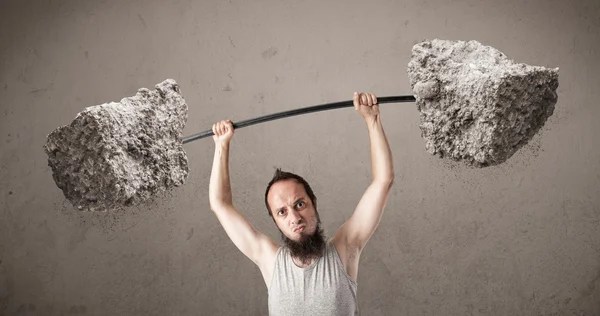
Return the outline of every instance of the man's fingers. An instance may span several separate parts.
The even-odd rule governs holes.
[[[222,136],[230,132],[233,132],[234,130],[233,124],[231,120],[222,120],[212,125],[212,130],[214,135],[217,136]]]
[[[360,93],[358,96],[359,101],[359,105],[363,105],[372,106],[378,104],[376,95],[371,93]],[[355,100],[356,100],[356,96],[355,95]],[[355,106],[356,104],[356,102],[355,101]]]
[[[354,95],[353,102],[356,109],[358,110],[361,105],[364,106],[372,106],[378,103],[375,95],[370,93],[363,93],[355,92]]]
[[[354,92],[353,101],[354,106],[357,111],[361,112],[362,115],[371,115],[374,111],[378,111],[378,101],[376,95],[372,93]]]

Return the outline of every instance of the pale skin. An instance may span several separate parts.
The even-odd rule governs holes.
[[[334,245],[348,274],[353,280],[357,280],[360,255],[379,224],[394,181],[394,174],[391,150],[384,132],[376,96],[370,93],[355,93],[353,99],[355,109],[364,119],[369,133],[372,174],[372,181],[362,196],[351,216],[338,228],[332,239]],[[258,266],[268,287],[273,273],[276,253],[280,246],[273,240],[264,234],[256,230],[243,214],[233,205],[229,171],[229,160],[230,142],[235,131],[230,120],[224,120],[213,125],[215,151],[209,187],[210,206],[229,237],[238,249]],[[273,184],[266,199],[271,208],[275,224],[289,239],[298,240],[301,233],[312,234],[317,230],[316,206],[312,204],[302,185],[294,180],[286,180]],[[295,263],[300,267],[309,266],[312,262],[303,265],[293,257]]]

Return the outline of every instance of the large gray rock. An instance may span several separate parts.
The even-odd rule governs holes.
[[[183,184],[188,174],[188,161],[182,145],[182,132],[187,120],[187,105],[180,92],[178,84],[172,78],[155,85],[155,90],[140,88],[135,96],[124,98],[119,102],[114,102],[88,107],[78,114],[69,125],[60,127],[48,135],[44,149],[48,156],[48,164],[52,168],[54,180],[65,196],[79,210],[107,210],[115,206],[127,206],[139,204],[157,193]]]
[[[457,161],[462,161],[471,166],[482,167],[500,164],[508,159],[534,136],[553,113],[557,98],[556,90],[558,86],[558,68],[551,69],[514,62],[498,50],[475,41],[426,40],[413,46],[411,60],[408,65],[408,77],[416,99],[421,121],[420,126],[422,136],[426,142],[426,150],[431,154]]]

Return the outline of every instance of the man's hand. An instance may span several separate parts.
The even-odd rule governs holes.
[[[213,124],[212,129],[214,134],[213,139],[216,144],[228,145],[234,134],[234,130],[232,122],[229,120],[224,120]]]
[[[372,119],[376,118],[379,114],[379,106],[377,102],[377,99],[375,95],[370,93],[362,93],[354,92],[353,103],[356,110],[360,113],[363,118],[368,119]]]

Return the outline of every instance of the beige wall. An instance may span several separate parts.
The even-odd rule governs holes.
[[[559,98],[554,116],[532,142],[502,166],[474,170],[427,155],[420,137],[418,112],[413,103],[382,105],[383,123],[393,150],[397,178],[384,218],[361,258],[358,280],[359,304],[364,315],[600,315],[600,153],[599,138],[600,8],[599,1],[417,1],[188,1],[30,1],[2,0],[0,10],[0,315],[266,315],[267,292],[258,269],[234,247],[209,209],[207,193],[213,150],[211,138],[185,144],[192,171],[186,185],[146,206],[105,214],[88,214],[75,211],[54,184],[42,147],[49,132],[70,122],[83,107],[118,100],[170,77],[178,80],[190,109],[185,135],[203,131],[219,119],[241,120],[289,109],[350,99],[354,90],[375,92],[378,96],[411,94],[406,71],[413,44],[424,39],[475,39],[499,49],[518,62],[560,68]],[[280,237],[265,211],[262,198],[265,187],[276,166],[302,174],[311,182],[320,200],[320,211],[328,236],[349,216],[371,177],[366,126],[353,109],[340,109],[270,122],[238,130],[232,145],[231,170],[235,203],[259,229],[276,239]]]

